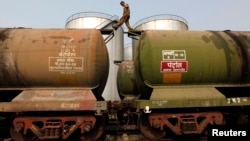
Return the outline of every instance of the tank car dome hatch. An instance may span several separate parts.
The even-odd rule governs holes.
[[[188,30],[188,21],[181,17],[176,15],[166,14],[159,14],[161,15],[156,15],[145,18],[141,20],[140,20],[133,25],[133,28],[137,30]]]
[[[108,50],[109,58],[109,70],[108,79],[106,83],[104,91],[102,96],[103,96],[105,100],[111,100],[111,101],[120,99],[117,89],[116,82],[116,75],[118,70],[118,66],[113,62],[115,62],[123,60],[124,52],[124,48],[123,50],[124,44],[124,37],[123,30],[122,28],[118,28],[115,32],[115,36],[109,40],[106,44]],[[66,28],[91,28],[103,30],[113,30],[112,26],[114,22],[114,21],[118,21],[118,16],[114,15],[104,14],[106,13],[92,12],[81,12],[72,15],[66,19],[65,29]],[[108,37],[110,35],[104,34],[106,35],[102,34],[104,39]]]

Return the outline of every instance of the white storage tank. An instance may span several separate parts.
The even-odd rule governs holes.
[[[141,20],[140,20],[133,25],[133,28],[137,30],[188,30],[188,25],[187,21],[183,18],[179,16],[175,15],[166,14],[162,14],[160,15],[156,15],[145,18]]]
[[[132,43],[128,43],[124,45],[124,60],[132,60],[132,54],[133,52]]]
[[[117,89],[116,76],[118,69],[118,65],[114,64],[115,61],[122,61],[123,59],[123,53],[124,39],[123,28],[118,28],[114,33],[115,35],[111,40],[107,42],[107,46],[109,55],[109,73],[107,82],[104,90],[102,95],[105,100],[109,100],[113,101],[116,100],[120,100],[120,98]],[[109,15],[104,13],[94,12],[81,12],[72,15],[68,18],[67,18],[65,27],[68,28],[86,28],[105,29],[109,29],[113,30],[112,25],[114,20],[118,20],[118,17],[116,16]],[[103,35],[104,39],[108,37],[108,35]]]

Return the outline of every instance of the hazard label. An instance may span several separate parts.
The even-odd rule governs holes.
[[[161,61],[161,72],[165,73],[166,72],[187,72],[188,68],[188,62],[186,61]]]

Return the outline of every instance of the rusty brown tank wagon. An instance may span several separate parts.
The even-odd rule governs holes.
[[[0,29],[1,39],[1,79],[1,87],[68,87],[75,87],[77,86],[87,88],[94,88],[100,85],[101,80],[107,76],[108,68],[108,60],[106,46],[100,33],[98,30],[77,30],[47,29]]]
[[[1,95],[8,95],[12,93],[18,94],[9,102],[4,102],[0,103],[1,111],[6,112],[24,113],[14,118],[11,129],[11,135],[14,140],[18,140],[22,139],[26,141],[30,140],[35,137],[39,139],[66,139],[70,137],[72,133],[79,132],[79,136],[83,141],[87,138],[94,140],[100,137],[103,131],[103,122],[101,116],[97,116],[102,110],[106,110],[107,106],[106,102],[102,100],[102,93],[107,79],[109,63],[107,49],[100,30],[86,29],[79,30],[69,29],[0,29],[0,81]],[[27,116],[26,113],[34,113]],[[62,114],[64,112],[67,114]]]

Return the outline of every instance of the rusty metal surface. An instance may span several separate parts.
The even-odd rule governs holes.
[[[16,97],[11,101],[15,102],[19,102],[38,101],[46,101],[44,102],[51,101],[96,101],[96,99],[94,95],[90,89],[73,90],[53,90],[47,89],[49,90],[42,89],[44,90],[26,90],[22,92]]]
[[[100,110],[106,110],[106,102],[88,101],[46,101],[39,101],[35,102],[6,102],[0,103],[0,112],[16,112],[35,111],[78,111],[87,110],[91,111]]]
[[[82,134],[91,130],[92,130],[95,125],[97,119],[93,116],[74,116],[72,117],[22,117],[16,118],[13,122],[13,127],[17,132],[14,133],[18,134],[22,134],[26,135],[29,129],[30,130],[41,140],[48,139],[60,139],[58,138],[66,139],[74,132],[79,128],[81,129],[80,132]],[[39,126],[42,122],[43,126]]]
[[[107,109],[107,102],[103,101],[97,101],[93,94],[90,90],[27,90],[25,91],[24,91],[10,102],[4,102],[0,103],[0,111],[3,112],[13,112],[34,111],[64,111],[75,110],[73,111],[82,110],[90,110],[99,112]]]
[[[99,30],[87,29],[80,29],[76,30],[70,29],[0,29],[0,78],[1,76],[0,87],[63,87],[80,87],[78,86],[89,88],[97,87],[103,80],[108,74],[108,55],[106,46],[102,36]]]
[[[152,128],[156,128],[162,131],[163,129],[164,131],[163,126],[165,125],[171,129],[176,135],[189,134],[196,134],[198,135],[202,133],[207,126],[208,124],[213,125],[222,125],[223,123],[223,114],[220,112],[214,112],[210,111],[212,112],[193,113],[189,113],[171,114],[173,113],[167,114],[169,113],[163,114],[150,114],[149,117],[149,121]],[[175,121],[174,123],[170,121],[174,119],[176,119],[176,123]]]

